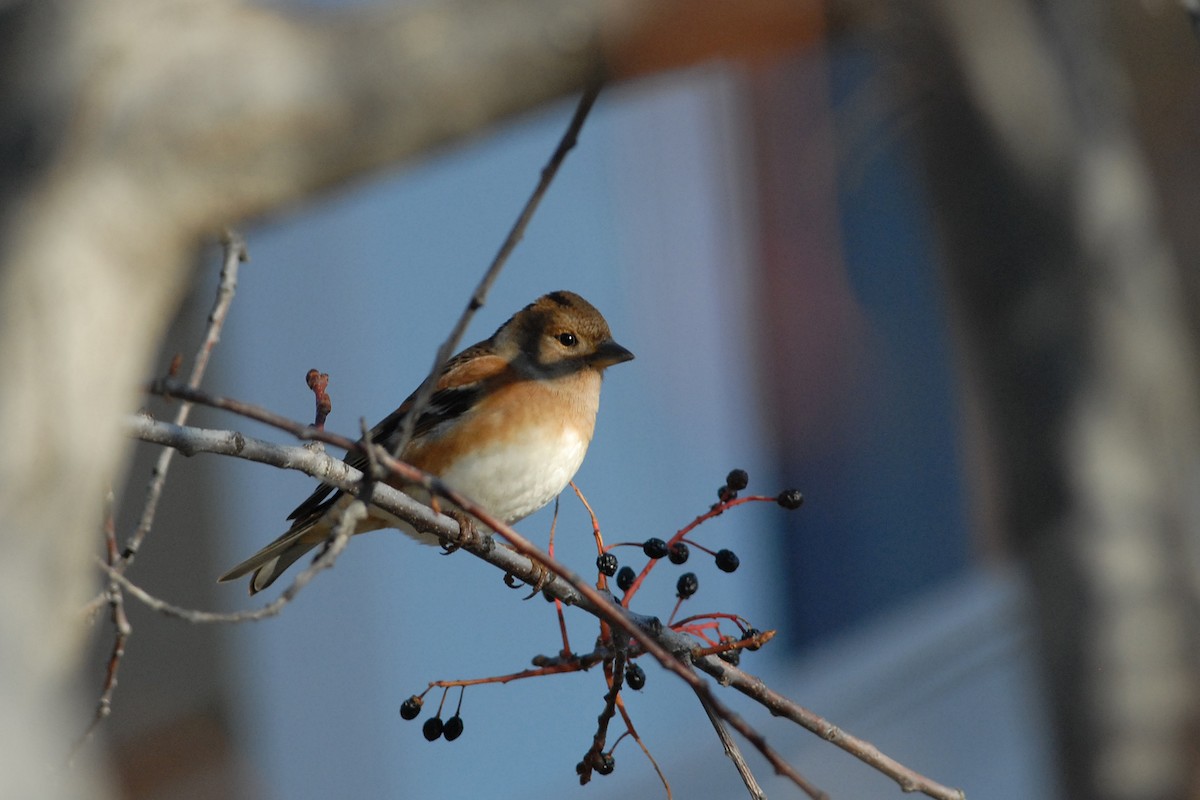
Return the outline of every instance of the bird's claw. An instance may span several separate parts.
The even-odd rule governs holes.
[[[487,537],[481,532],[473,517],[460,510],[455,509],[447,513],[458,523],[460,531],[457,542],[452,545],[454,550],[464,547],[471,549],[487,549],[484,542]]]
[[[541,593],[544,588],[552,581],[554,577],[553,573],[540,563],[534,561],[533,565],[536,572],[536,577],[532,585],[532,592],[524,599],[528,600]]]

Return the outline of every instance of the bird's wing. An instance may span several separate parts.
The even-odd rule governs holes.
[[[493,353],[491,340],[486,340],[464,350],[447,362],[439,378],[435,391],[414,426],[413,437],[418,439],[441,425],[456,419],[472,407],[488,385],[504,375],[509,365],[504,358]],[[305,527],[318,520],[343,492],[328,484],[321,484],[309,497],[292,511],[287,519],[294,520],[291,530]],[[368,434],[369,441],[393,451],[415,398],[415,391],[394,411],[373,427]],[[343,461],[360,471],[369,464],[366,454],[351,451]]]

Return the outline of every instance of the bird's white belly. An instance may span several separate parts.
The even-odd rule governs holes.
[[[447,484],[481,505],[501,520],[510,523],[528,516],[549,503],[564,489],[580,467],[590,443],[574,430],[560,429],[556,435],[534,436],[506,442],[478,450],[471,458],[460,459],[440,476]]]
[[[545,506],[563,490],[578,470],[587,452],[589,441],[574,430],[561,429],[554,435],[537,436],[517,441],[511,441],[476,450],[471,458],[458,460],[440,476],[448,485],[479,504],[506,523],[516,522]],[[372,516],[387,527],[394,527],[428,544],[437,544],[436,537],[416,532],[408,523],[377,507],[372,507]],[[426,504],[430,499],[423,489],[411,487],[405,492]]]

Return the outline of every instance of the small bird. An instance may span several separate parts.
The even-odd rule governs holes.
[[[460,352],[445,364],[431,399],[415,423],[412,437],[398,457],[438,477],[509,525],[548,505],[567,485],[581,465],[593,435],[604,369],[635,358],[633,354],[613,340],[608,324],[599,311],[579,295],[565,290],[546,294],[512,316],[491,337]],[[290,530],[218,579],[223,583],[251,573],[250,595],[265,589],[302,555],[328,540],[341,511],[353,498],[325,483],[289,514]],[[393,452],[415,398],[413,394],[368,433],[369,440]],[[431,542],[400,519],[372,505],[354,533],[395,527]],[[360,470],[367,468],[367,457],[353,452],[344,461]],[[429,498],[423,490],[397,483],[396,487],[426,503]]]

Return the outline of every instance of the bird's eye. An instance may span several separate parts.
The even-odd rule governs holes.
[[[558,334],[557,339],[564,347],[573,348],[578,344],[577,336],[573,333],[569,332],[565,332]]]

